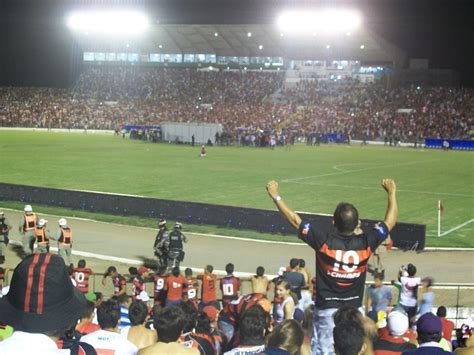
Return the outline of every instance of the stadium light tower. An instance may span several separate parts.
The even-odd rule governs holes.
[[[354,10],[340,9],[321,9],[319,10],[309,10],[299,11],[295,10],[283,12],[277,19],[276,24],[281,31],[291,33],[318,33],[322,32],[333,33],[345,33],[356,30],[360,26],[362,21],[360,13]]]
[[[149,21],[146,15],[140,12],[123,10],[117,11],[90,11],[77,11],[70,14],[67,18],[67,25],[71,30],[98,34],[115,35],[138,34],[143,33],[149,28]]]

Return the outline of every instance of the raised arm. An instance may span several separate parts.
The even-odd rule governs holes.
[[[388,197],[388,203],[384,221],[390,231],[393,229],[397,222],[398,216],[398,209],[396,195],[396,185],[394,180],[390,179],[382,179],[382,185],[386,192]]]
[[[279,194],[278,189],[278,183],[272,180],[267,183],[266,188],[267,192],[274,202],[280,212],[294,228],[298,229],[301,223],[301,219],[298,214],[297,214],[292,210],[288,207]]]

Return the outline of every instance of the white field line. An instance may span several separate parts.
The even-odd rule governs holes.
[[[450,233],[463,227],[466,226],[471,223],[474,222],[474,218],[466,222],[462,223],[461,224],[446,231],[442,233],[441,233],[440,237],[444,237],[444,236],[449,234]],[[436,233],[428,233],[425,235],[433,236],[437,237],[439,235]]]
[[[237,237],[221,235],[200,233],[195,233],[189,230],[189,234],[213,238],[239,240],[250,242],[260,243],[279,244],[285,245],[306,247],[308,246],[304,243],[288,242],[274,241],[251,239],[243,237]],[[146,230],[152,231],[156,231],[158,229],[153,228],[138,226],[133,226],[116,223],[92,220],[92,219],[73,217],[66,217],[69,219],[92,222],[95,223],[108,225],[123,226],[136,228]],[[424,250],[431,251],[474,251],[474,248],[467,248],[445,247],[425,247]],[[21,211],[8,208],[3,208],[3,210],[8,211],[12,211],[20,213],[23,211]],[[60,216],[48,214],[44,214],[47,216],[63,217],[65,216]],[[310,212],[305,212],[297,211],[297,213],[304,213],[313,214]],[[428,233],[427,236],[431,236]],[[393,249],[397,249],[395,246]],[[72,253],[75,253],[74,249]],[[126,260],[132,260],[131,258]],[[329,216],[328,214],[323,214]]]
[[[344,170],[336,167],[339,166],[333,166],[333,169],[336,169],[342,170],[337,172],[310,176],[294,178],[280,180],[283,182],[293,182],[310,179],[322,177],[340,175],[359,172],[366,171],[374,170],[382,168],[388,168],[402,166],[417,164],[434,161],[438,161],[440,159],[431,159],[429,160],[411,161],[411,162],[396,164],[378,165],[361,169],[351,170]],[[347,164],[340,164],[343,165],[349,165]]]
[[[290,183],[306,185],[315,186],[328,186],[346,188],[351,189],[374,190],[380,191],[380,188],[378,187],[359,186],[353,185],[338,184],[318,182],[307,182],[291,181],[287,181]],[[474,197],[474,195],[470,194],[453,193],[441,192],[421,191],[417,190],[397,189],[397,192],[412,193],[418,194],[437,195],[445,196],[464,197]]]

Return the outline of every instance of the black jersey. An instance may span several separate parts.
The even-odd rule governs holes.
[[[368,260],[377,247],[388,237],[389,231],[385,223],[381,222],[374,225],[372,229],[364,229],[362,234],[347,236],[340,235],[334,226],[320,226],[314,227],[310,222],[304,221],[299,225],[299,238],[312,247],[316,252],[317,265],[316,270],[316,286],[317,290],[316,304],[317,308],[338,308],[343,305],[359,308],[362,303]]]

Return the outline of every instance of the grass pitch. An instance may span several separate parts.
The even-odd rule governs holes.
[[[364,146],[332,146],[310,147],[299,145],[272,150],[242,147],[210,147],[206,158],[199,158],[199,147],[182,146],[134,141],[109,135],[6,131],[0,131],[0,181],[18,184],[133,194],[168,199],[269,209],[276,209],[264,190],[267,180],[274,179],[280,183],[281,196],[297,211],[331,214],[339,201],[348,201],[357,206],[362,218],[383,219],[386,206],[386,194],[380,186],[381,178],[390,177],[395,179],[398,185],[399,221],[427,224],[427,246],[473,246],[474,204],[474,154],[467,152]],[[437,239],[437,202],[440,198],[443,202],[442,227],[443,237]]]

